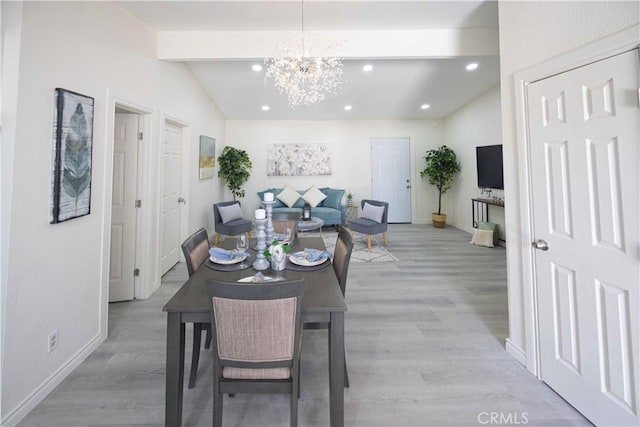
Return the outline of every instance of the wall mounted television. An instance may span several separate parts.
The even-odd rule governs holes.
[[[492,145],[490,146],[482,146],[476,147],[477,171],[477,177],[478,187],[485,188],[500,189],[504,189],[503,164],[502,145]]]

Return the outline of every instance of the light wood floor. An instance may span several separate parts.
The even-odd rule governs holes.
[[[346,346],[351,388],[345,390],[345,426],[488,426],[491,413],[500,413],[503,425],[558,426],[591,425],[580,414],[505,352],[504,341],[508,334],[505,249],[491,249],[469,245],[470,235],[453,228],[435,229],[430,226],[392,225],[388,233],[389,249],[400,262],[351,264],[347,289]],[[164,376],[166,317],[161,308],[187,278],[186,268],[181,263],[164,277],[161,288],[151,299],[109,305],[109,339],[24,419],[20,426],[160,426],[164,420]],[[299,412],[301,426],[329,426],[326,331],[306,331],[304,337]],[[239,395],[224,402],[224,426],[288,426],[288,397],[281,395]],[[197,388],[185,391],[183,419],[185,426],[211,426],[211,364],[208,350],[202,350]],[[187,327],[187,349],[191,347],[191,329]],[[187,377],[191,353],[188,349],[185,373]]]

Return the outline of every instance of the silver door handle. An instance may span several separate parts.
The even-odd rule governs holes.
[[[546,251],[549,249],[549,245],[548,244],[545,240],[539,239],[533,242],[532,243],[532,244],[534,248],[539,250]]]
[[[186,200],[184,198],[180,197],[179,197],[177,201],[178,201],[178,203],[186,204]]]

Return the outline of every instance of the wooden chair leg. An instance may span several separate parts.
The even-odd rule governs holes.
[[[188,387],[190,389],[195,387],[196,380],[199,360],[201,340],[202,324],[200,323],[194,323],[193,330],[194,331],[193,338],[192,358],[190,372]]]
[[[370,252],[371,246],[371,235],[368,235],[367,240],[367,247]]]
[[[214,246],[217,246],[219,241],[220,234],[216,232],[214,243]]]
[[[383,245],[386,246],[387,246],[387,241],[386,232],[384,232],[382,233]]]

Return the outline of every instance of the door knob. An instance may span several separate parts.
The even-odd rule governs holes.
[[[178,203],[186,204],[186,200],[184,198],[180,197],[179,197],[177,201],[178,201]]]
[[[412,187],[409,185],[407,185],[406,188],[409,189]]]
[[[546,251],[549,249],[549,245],[548,244],[545,240],[539,239],[535,241],[532,244],[534,248],[539,250]]]

